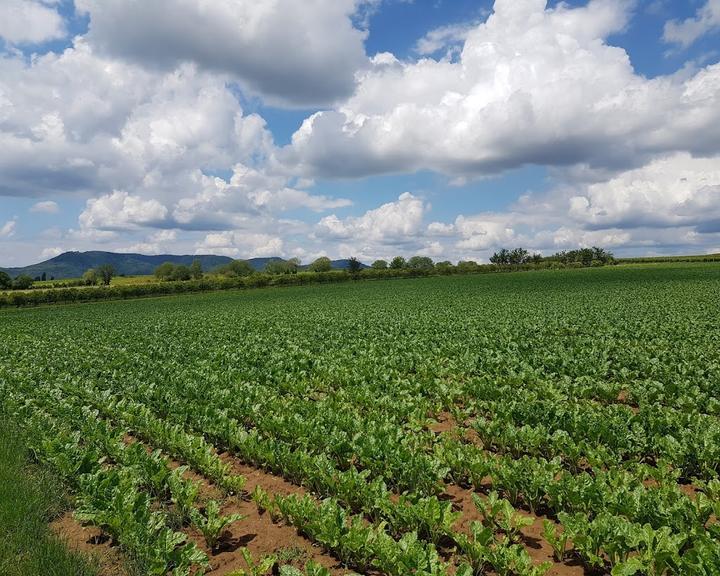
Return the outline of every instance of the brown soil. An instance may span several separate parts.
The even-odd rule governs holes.
[[[125,560],[119,549],[113,545],[109,537],[98,528],[92,526],[84,527],[73,517],[73,513],[69,512],[49,524],[51,529],[67,546],[71,550],[89,556],[99,567],[99,576],[126,576],[127,572],[124,564]]]
[[[543,537],[543,520],[548,519],[544,516],[533,515],[522,511],[523,515],[533,518],[533,524],[520,530],[523,536],[522,542],[535,564],[549,562],[553,565],[547,573],[548,576],[582,576],[586,574],[592,574],[579,563],[572,559],[567,559],[561,563],[555,560],[552,547]],[[455,527],[459,531],[468,533],[471,522],[483,519],[475,506],[472,496],[473,492],[455,485],[447,485],[446,494],[452,499],[455,509],[462,511],[462,515]],[[482,494],[478,494],[482,500],[486,497]]]
[[[233,474],[241,475],[246,478],[245,491],[251,493],[257,485],[271,493],[286,496],[292,494],[304,495],[307,491],[302,487],[287,481],[281,477],[252,466],[246,464],[232,454],[226,452],[218,455],[223,462],[230,465]]]
[[[209,551],[201,534],[196,529],[190,529],[187,533],[209,556],[212,569],[207,573],[216,576],[225,575],[246,566],[239,549],[247,546],[256,562],[270,554],[276,554],[289,549],[295,549],[297,553],[295,562],[287,562],[300,568],[310,559],[326,567],[335,575],[347,573],[334,558],[326,554],[318,547],[298,534],[293,527],[274,523],[268,513],[260,515],[254,503],[241,500],[227,504],[222,510],[223,514],[241,513],[247,517],[228,528],[216,551]]]
[[[216,576],[221,576],[246,566],[238,549],[244,546],[248,548],[256,561],[266,555],[280,553],[291,548],[296,549],[299,554],[296,562],[287,562],[299,568],[311,559],[329,569],[332,575],[348,574],[348,570],[344,569],[337,560],[297,532],[293,527],[274,522],[268,513],[260,514],[254,502],[235,498],[223,508],[223,514],[240,513],[247,517],[230,527],[217,551],[213,554],[205,545],[202,535],[195,530],[188,531],[189,536],[207,553],[213,569],[207,573]],[[246,477],[245,491],[250,494],[257,485],[271,494],[287,495],[292,494],[305,495],[305,489],[288,482],[281,478],[245,464],[228,453],[222,453],[221,459],[232,466],[232,472]]]
[[[448,412],[442,412],[435,416],[436,422],[428,426],[428,429],[436,434],[440,434],[444,432],[449,432],[458,428],[458,425],[453,416]]]
[[[254,502],[238,497],[231,497],[226,500],[222,509],[223,514],[239,513],[246,517],[232,525],[224,534],[216,550],[209,550],[202,535],[197,529],[189,527],[181,530],[206,553],[210,559],[211,569],[205,573],[214,576],[222,576],[247,567],[240,549],[247,546],[255,562],[259,562],[266,555],[282,553],[292,550],[291,558],[284,562],[302,568],[308,560],[313,560],[328,569],[335,576],[349,573],[337,560],[297,532],[295,528],[274,522],[268,513],[260,514]],[[113,546],[110,538],[97,527],[83,526],[69,513],[52,523],[52,528],[72,549],[93,555],[100,567],[100,576],[125,576],[123,555],[117,547]],[[250,493],[257,485],[273,495],[306,494],[305,489],[288,482],[281,478],[244,464],[230,454],[225,453],[219,455],[222,460],[232,466],[232,473],[246,477],[245,492]],[[203,476],[192,470],[187,470],[182,476],[200,483],[200,502],[212,499],[223,501],[222,491]],[[123,439],[128,443],[142,443],[148,451],[153,448],[130,434]],[[185,464],[166,455],[169,466],[173,469]]]

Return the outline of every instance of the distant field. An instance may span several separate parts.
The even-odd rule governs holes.
[[[720,262],[720,253],[716,253],[714,254],[678,256],[661,256],[649,257],[623,258],[619,259],[619,263],[660,263],[683,262]]]
[[[720,265],[699,263],[634,266],[317,285],[0,311],[0,403],[26,430],[35,454],[74,484],[80,519],[100,527],[149,575],[199,564],[216,576],[247,565],[243,549],[256,561],[269,554],[268,566],[295,565],[281,574],[456,574],[577,575],[595,573],[689,575],[720,573],[720,340]],[[218,520],[213,501],[227,518]]]
[[[141,275],[139,276],[117,276],[113,277],[111,281],[111,285],[132,285],[152,283],[157,283],[161,281],[156,276],[152,275]]]
[[[111,285],[132,285],[152,283],[156,283],[160,281],[155,275],[140,275],[138,276],[116,276],[112,278]],[[71,283],[80,280],[79,278],[69,278],[71,279],[36,281],[33,284],[33,289],[39,289],[52,288],[54,284]]]

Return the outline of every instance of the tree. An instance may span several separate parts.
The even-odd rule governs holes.
[[[292,258],[288,260],[275,260],[271,261],[266,264],[265,271],[270,274],[293,274],[297,273],[300,262],[298,258]]]
[[[592,247],[594,255],[594,259],[599,261],[605,264],[612,263],[614,260],[614,256],[611,252],[607,251],[602,248],[596,247]]]
[[[348,263],[347,268],[351,274],[355,274],[359,272],[362,268],[362,264],[357,258],[353,256],[348,259]]]
[[[160,280],[166,281],[171,280],[175,270],[175,265],[170,262],[164,262],[157,267],[154,272],[154,275]]]
[[[518,247],[509,252],[509,260],[510,264],[516,265],[520,265],[526,263],[529,256],[529,252],[521,247]]]
[[[46,272],[43,272],[41,276],[41,281],[46,281],[47,277],[47,276]]]
[[[457,265],[457,270],[461,272],[467,272],[476,271],[479,266],[476,261],[459,261]]]
[[[452,263],[449,261],[441,261],[436,263],[435,264],[435,269],[443,273],[447,273],[451,271],[453,267]]]
[[[504,265],[510,263],[510,254],[508,250],[503,248],[493,254],[490,258],[490,262],[497,265]]]
[[[308,269],[313,272],[329,272],[332,268],[332,264],[331,260],[327,257],[323,256],[318,258],[313,262],[310,265]]]
[[[15,278],[13,282],[13,289],[23,290],[30,289],[32,286],[34,281],[32,277],[28,275],[23,274]]]
[[[388,262],[385,260],[380,259],[375,261],[371,264],[371,268],[380,270],[387,269],[388,267]]]
[[[589,267],[592,263],[594,255],[593,249],[589,248],[584,248],[579,251],[579,260],[582,262],[583,266]]]
[[[431,258],[423,256],[413,256],[408,260],[407,265],[410,269],[419,270],[429,270],[433,268],[434,264]]]
[[[191,270],[188,266],[180,264],[175,266],[170,279],[174,281],[186,281],[192,279],[192,274]]]
[[[13,283],[11,278],[6,272],[2,271],[0,271],[0,289],[9,289],[11,288]]]
[[[190,272],[193,279],[201,279],[203,276],[203,270],[202,265],[199,259],[194,259],[190,267]]]
[[[244,277],[253,274],[255,271],[251,265],[245,260],[234,260],[227,264],[216,268],[216,273],[230,277]]]
[[[97,272],[101,281],[103,285],[109,286],[112,279],[116,273],[115,268],[110,264],[103,264],[97,268]]]
[[[85,285],[92,286],[98,284],[98,275],[95,269],[90,268],[84,273],[82,277],[82,281]]]
[[[402,269],[407,267],[407,263],[404,257],[400,256],[395,256],[392,260],[390,264],[390,268],[393,269]]]

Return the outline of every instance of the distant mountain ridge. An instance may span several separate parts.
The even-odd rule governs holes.
[[[39,277],[44,273],[49,280],[52,276],[57,280],[81,277],[84,272],[90,268],[95,268],[103,264],[111,264],[115,269],[117,274],[128,276],[153,274],[155,269],[164,262],[171,262],[177,265],[181,264],[189,266],[196,259],[200,261],[204,271],[210,271],[219,266],[231,262],[232,258],[226,256],[208,255],[147,255],[132,253],[119,253],[99,251],[90,251],[86,252],[66,252],[43,262],[23,267],[7,268],[0,268],[14,278],[22,274],[28,275],[34,278]],[[267,257],[246,259],[254,269],[260,271],[271,261],[284,260],[279,257]],[[348,267],[348,260],[336,260],[332,262],[333,268],[344,269]]]

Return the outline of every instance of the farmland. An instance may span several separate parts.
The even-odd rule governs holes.
[[[75,514],[62,519],[57,530],[71,540],[80,523],[109,538],[144,574],[299,574],[474,575],[485,574],[719,574],[720,565],[720,266],[715,263],[673,264],[334,284],[0,311],[0,397],[4,416],[22,426],[33,455],[65,480],[75,497]]]

